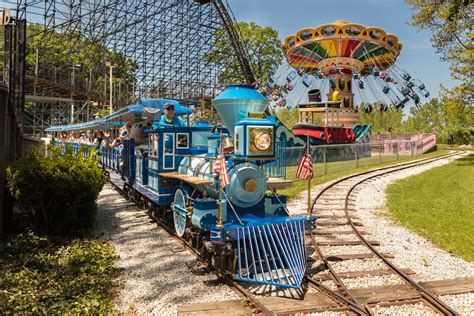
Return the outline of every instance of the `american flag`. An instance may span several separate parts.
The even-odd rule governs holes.
[[[296,173],[296,177],[297,179],[306,180],[312,179],[314,174],[313,172],[311,154],[308,146],[306,146],[304,150],[304,153],[300,162]]]
[[[227,168],[226,160],[223,151],[222,147],[216,161],[213,171],[219,174],[220,186],[223,188],[229,184],[230,180]]]

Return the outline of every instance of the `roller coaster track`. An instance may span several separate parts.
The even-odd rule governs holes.
[[[388,266],[392,273],[399,276],[411,288],[419,293],[421,300],[415,300],[416,302],[422,300],[426,302],[432,309],[445,315],[457,315],[455,311],[440,300],[428,290],[416,282],[401,269],[397,267],[383,254],[374,247],[374,242],[367,240],[359,229],[353,219],[353,214],[350,214],[349,204],[351,195],[359,185],[375,178],[406,169],[427,164],[442,159],[449,158],[460,154],[456,151],[455,153],[434,158],[427,158],[420,160],[356,174],[342,178],[332,183],[321,190],[315,198],[312,205],[313,212],[316,212],[316,204],[325,198],[331,200],[331,204],[344,203],[343,215],[322,215],[321,218],[329,218],[334,223],[339,220],[344,221],[352,229],[349,231],[344,231],[345,234],[355,234],[360,241],[351,241],[345,242],[341,241],[339,245],[364,245],[372,252],[363,257],[376,257],[383,261],[386,266]],[[311,242],[319,257],[327,268],[330,276],[339,291],[329,289],[317,280],[317,276],[307,276],[308,283],[347,304],[350,309],[359,314],[365,314],[372,315],[373,313],[368,303],[363,304],[355,297],[343,282],[343,276],[337,273],[331,265],[325,252],[321,247],[331,244],[326,242],[318,242],[314,233],[310,233]],[[334,237],[339,232],[343,231],[333,231],[324,236]],[[386,305],[404,304],[403,299],[398,302],[390,302]],[[317,228],[316,233],[322,233]],[[391,272],[384,272],[385,275]],[[321,208],[321,212],[326,211]],[[336,244],[340,242],[332,242]],[[407,303],[411,303],[407,299]],[[349,300],[352,304],[348,304]]]
[[[228,34],[233,48],[237,56],[238,60],[241,70],[244,75],[246,79],[248,84],[252,84],[256,81],[250,64],[250,60],[247,51],[241,41],[238,30],[235,27],[235,19],[233,16],[231,11],[227,9],[222,0],[214,0],[213,3],[221,19],[225,26],[226,30]]]

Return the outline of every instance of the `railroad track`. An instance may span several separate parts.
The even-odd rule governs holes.
[[[434,158],[427,158],[415,161],[356,174],[342,178],[324,188],[315,198],[313,204],[313,210],[318,217],[318,228],[308,234],[313,246],[319,257],[323,261],[329,272],[322,279],[320,275],[307,275],[306,280],[308,285],[318,291],[321,298],[326,301],[326,306],[322,305],[314,307],[291,309],[286,312],[277,314],[287,315],[303,314],[313,312],[334,311],[349,312],[361,315],[372,315],[371,305],[358,300],[344,284],[344,279],[353,276],[349,273],[339,274],[332,268],[330,260],[338,256],[326,256],[322,247],[336,247],[346,245],[364,245],[372,252],[359,257],[377,257],[384,261],[393,272],[401,277],[414,289],[420,292],[420,299],[408,301],[402,301],[408,304],[422,300],[431,305],[433,309],[447,315],[456,315],[455,311],[440,301],[420,285],[415,282],[402,270],[397,268],[382,254],[373,247],[378,243],[365,239],[364,232],[357,228],[360,224],[354,220],[353,211],[350,207],[350,197],[357,186],[371,179],[401,170],[429,163],[460,154],[456,153],[449,155],[445,155]],[[267,306],[265,299],[252,293],[252,289],[235,282],[231,277],[215,268],[210,269],[214,273],[248,303],[254,314],[275,315]],[[152,218],[187,250],[202,261],[202,254],[184,239],[177,236],[162,218],[153,217],[152,203],[144,198],[135,202],[145,209]],[[325,209],[316,207],[322,199],[328,200],[339,206],[332,209],[332,214],[324,214]],[[336,235],[341,235],[341,231],[343,235],[352,235],[357,236],[358,240],[338,242]],[[389,274],[388,269],[376,271],[371,271],[367,274],[377,275]],[[324,226],[326,228],[334,226],[341,227],[346,230],[322,231]],[[331,280],[335,283],[336,289],[324,284],[323,280]],[[318,236],[325,236],[327,240],[333,238],[333,242],[318,241]],[[351,255],[341,255],[342,259],[350,259]],[[343,226],[336,220],[345,221]],[[395,305],[401,302],[391,302]],[[125,194],[125,197],[131,198]]]
[[[372,315],[374,313],[371,307],[379,302],[370,299],[360,300],[347,286],[347,280],[363,276],[369,282],[369,278],[389,277],[394,278],[409,289],[410,294],[404,298],[403,295],[394,295],[390,300],[390,295],[386,295],[384,306],[407,304],[422,302],[435,311],[445,315],[456,315],[455,311],[440,300],[428,290],[412,279],[409,275],[412,271],[398,268],[388,259],[388,255],[377,250],[378,242],[367,239],[360,223],[351,204],[352,196],[359,185],[378,177],[401,170],[427,164],[442,159],[448,158],[460,154],[456,152],[452,154],[434,158],[429,158],[348,176],[338,180],[322,189],[313,201],[313,211],[316,215],[318,227],[309,233],[309,237],[314,250],[322,264],[323,269],[328,273],[307,275],[307,280],[311,286],[337,298],[355,313]],[[358,259],[363,267],[368,260],[372,262],[366,266],[372,265],[374,261],[378,267],[376,270],[354,271],[347,271],[339,274],[333,263],[352,259]],[[344,253],[347,247],[358,247],[355,253]],[[324,284],[329,281],[333,287]],[[311,312],[307,310],[299,312]]]

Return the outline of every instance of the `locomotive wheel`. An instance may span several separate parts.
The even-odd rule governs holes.
[[[173,210],[173,218],[175,230],[178,236],[181,237],[185,234],[186,228],[186,216],[183,216],[180,212],[176,211]],[[182,189],[177,189],[174,195],[173,204],[180,207],[184,209],[186,208],[186,199],[187,201],[186,195],[183,191]]]

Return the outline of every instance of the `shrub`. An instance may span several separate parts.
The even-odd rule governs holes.
[[[97,208],[96,199],[106,181],[106,177],[98,165],[97,152],[93,150],[85,158],[86,148],[81,148],[77,154],[72,153],[72,148],[67,147],[60,152],[62,148],[51,146],[48,157],[41,157],[34,153],[30,153],[14,161],[7,169],[7,186],[11,194],[16,200],[18,207],[27,213],[32,229],[40,233],[65,235],[78,233],[86,231],[93,227]]]
[[[113,267],[116,256],[112,245],[107,242],[90,239],[64,239],[40,237],[31,232],[13,237],[6,246],[0,249],[0,315],[77,315],[81,314],[102,315],[115,314],[112,301],[117,282],[118,270]]]

